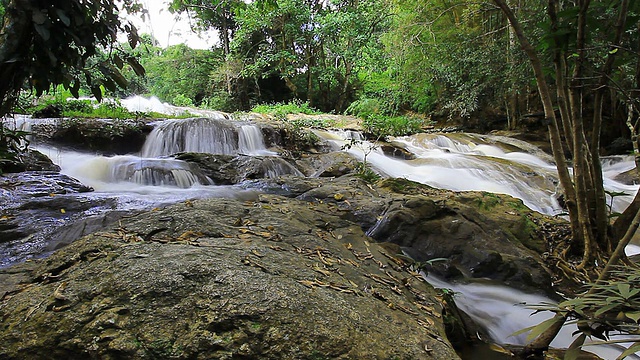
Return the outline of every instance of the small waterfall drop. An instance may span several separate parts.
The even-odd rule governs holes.
[[[236,154],[238,147],[237,133],[234,128],[226,123],[224,119],[214,118],[197,118],[189,119],[167,120],[159,123],[148,136],[141,152],[141,156],[150,158],[154,157],[167,156],[181,152],[196,152],[216,154]]]
[[[256,125],[245,124],[240,126],[238,129],[238,152],[247,155],[276,155],[276,153],[271,151],[266,150],[264,139],[261,129]]]
[[[242,154],[249,155],[276,155],[276,153],[267,150],[265,144],[261,129],[257,125],[243,124],[236,124],[221,115],[217,117],[170,120],[159,122],[154,129],[148,136],[141,152],[141,156],[150,158],[170,155],[181,152],[193,152],[230,155]]]

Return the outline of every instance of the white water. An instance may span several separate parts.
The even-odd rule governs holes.
[[[560,191],[555,166],[539,156],[523,151],[504,151],[508,147],[513,148],[513,144],[503,144],[498,137],[456,134],[450,136],[419,134],[414,136],[394,138],[391,143],[408,151],[417,157],[412,160],[404,160],[387,156],[379,149],[369,142],[356,137],[357,142],[346,151],[362,161],[366,157],[367,162],[382,174],[392,177],[404,178],[439,188],[457,191],[484,191],[511,195],[522,200],[524,204],[533,210],[546,214],[555,215],[564,212],[556,199]],[[608,190],[624,192],[629,195],[616,197],[613,206],[613,211],[620,212],[626,208],[639,187],[626,185],[612,180],[614,176],[633,167],[633,159],[629,157],[611,161],[604,162],[605,186]],[[354,132],[332,132],[316,131],[316,134],[330,142],[338,149],[342,148],[350,139],[354,139]],[[529,145],[527,151],[535,151],[533,147]]]
[[[527,334],[512,335],[522,329],[534,326],[552,317],[554,313],[546,312],[533,313],[532,307],[544,304],[556,304],[552,300],[544,296],[525,293],[508,287],[485,283],[455,284],[448,283],[432,276],[426,276],[427,281],[435,287],[453,290],[455,294],[454,298],[458,307],[467,314],[486,331],[493,341],[500,344],[508,344],[522,346],[527,344]],[[614,359],[631,344],[627,342],[625,348],[621,345],[611,345],[583,346],[584,350],[596,354],[604,359]],[[555,348],[568,348],[575,338],[572,334],[578,328],[573,324],[566,324],[551,345]],[[636,360],[640,359],[639,355],[633,355],[626,358]],[[626,340],[628,337],[612,337],[612,339]],[[597,339],[588,339],[586,343],[600,341]]]
[[[220,115],[216,117],[189,119],[166,120],[158,123],[149,135],[141,152],[143,157],[153,157],[166,156],[181,152],[195,152],[215,154],[275,155],[277,154],[267,150],[264,141],[262,133],[258,126],[243,123],[237,124]]]
[[[258,126],[250,124],[240,125],[238,129],[238,151],[240,154],[251,155],[258,155],[273,156],[278,154],[274,152],[267,150],[265,145],[263,136],[261,130]]]
[[[260,128],[255,125],[230,121],[223,113],[217,113],[215,118],[197,118],[159,121],[152,132],[147,138],[140,155],[121,155],[108,157],[82,152],[64,150],[49,146],[35,146],[33,147],[51,158],[53,162],[61,167],[61,172],[77,179],[96,190],[95,196],[120,195],[133,199],[138,203],[176,202],[188,198],[229,196],[242,191],[228,186],[214,186],[211,180],[199,171],[198,167],[190,163],[167,157],[175,153],[188,151],[218,154],[275,155],[266,149]],[[276,177],[282,174],[294,174],[303,176],[298,170],[266,157],[263,166],[268,177]],[[27,119],[24,126],[40,120],[31,120]]]
[[[208,117],[216,117],[221,115],[222,113],[217,111],[198,109],[190,107],[181,107],[160,101],[157,97],[153,96],[148,98],[136,95],[120,100],[121,105],[131,112],[156,112],[162,114],[175,116],[190,115]]]

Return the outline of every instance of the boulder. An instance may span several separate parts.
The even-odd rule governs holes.
[[[133,119],[121,120],[62,118],[53,123],[32,124],[32,131],[38,140],[66,146],[79,150],[97,151],[106,155],[134,153],[140,151],[148,133],[152,130],[152,126],[146,121]]]
[[[47,156],[36,150],[29,149],[19,156],[17,161],[7,162],[0,165],[0,170],[5,173],[17,173],[27,171],[37,171],[58,172],[60,171],[60,167],[52,162]]]
[[[212,179],[215,184],[220,185],[228,185],[237,184],[249,179],[274,178],[283,175],[302,175],[299,170],[284,159],[279,157],[271,156],[222,155],[199,153],[181,153],[175,155],[175,159],[186,161],[192,163],[197,164],[205,175]]]
[[[0,339],[0,359],[45,359],[58,358],[81,359],[312,359],[454,359],[458,357],[447,341],[440,313],[443,307],[437,293],[384,248],[370,241],[358,225],[341,217],[342,212],[334,206],[269,195],[258,195],[242,202],[230,199],[214,199],[190,201],[121,220],[119,224],[78,240],[44,260],[25,263],[0,271]]]

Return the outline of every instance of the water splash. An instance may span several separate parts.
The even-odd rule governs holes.
[[[381,173],[391,177],[404,178],[439,188],[457,191],[483,191],[506,194],[522,200],[529,208],[545,214],[556,214],[562,210],[556,198],[558,194],[558,182],[552,165],[533,155],[522,152],[506,152],[497,146],[485,144],[476,144],[469,140],[464,142],[446,136],[421,134],[416,136],[395,138],[391,143],[414,154],[417,158],[410,160],[403,160],[387,156],[372,143],[359,139],[355,145],[346,150],[360,160],[367,156],[368,163]],[[345,133],[335,133],[317,132],[318,135],[333,143],[335,147],[342,148],[346,142]]]

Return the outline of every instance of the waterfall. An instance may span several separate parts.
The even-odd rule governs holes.
[[[290,164],[284,160],[280,158],[274,157],[268,157],[270,158],[265,158],[261,165],[263,174],[268,178],[275,178],[279,177],[283,175],[293,175],[303,177],[305,176],[300,171]]]
[[[197,118],[189,119],[167,120],[159,123],[148,136],[141,152],[141,156],[150,158],[170,155],[181,152],[196,152],[216,154],[233,154],[237,153],[238,147],[237,135],[235,129],[224,121],[224,118]]]
[[[214,183],[203,174],[197,166],[193,164],[178,160],[170,159],[147,159],[130,156],[118,156],[109,159],[110,178],[105,180],[117,182],[120,181],[130,181],[141,185],[164,186],[176,186],[182,188],[188,188],[198,184],[206,185],[210,185]]]
[[[36,149],[47,155],[56,163],[62,167],[62,172],[77,179],[99,191],[132,191],[149,186],[188,188],[199,185],[209,185],[213,182],[202,173],[198,167],[193,164],[179,160],[171,159],[143,158],[131,155],[123,155],[108,157],[69,151],[62,151],[51,147],[37,146]]]
[[[238,129],[238,152],[247,155],[275,155],[277,153],[266,150],[264,139],[261,129],[256,125],[245,124],[240,126]]]
[[[155,157],[166,156],[181,152],[195,152],[215,154],[273,155],[277,154],[266,149],[261,129],[257,125],[241,124],[236,127],[233,122],[228,121],[223,115],[217,117],[205,118],[195,118],[163,121],[158,123],[152,132],[148,136],[140,155],[146,157]]]

